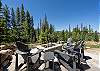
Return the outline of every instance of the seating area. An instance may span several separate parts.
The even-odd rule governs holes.
[[[48,51],[44,49],[42,49],[36,48],[39,50],[35,53],[30,53],[31,50],[33,50],[29,48],[25,43],[18,41],[16,43],[17,48],[16,49],[16,60],[15,67],[15,71],[19,71],[21,67],[25,64],[26,64],[26,70],[29,71],[61,71],[60,65],[64,66],[65,67],[67,71],[78,71],[85,70],[82,68],[82,64],[85,63],[86,65],[86,60],[87,60],[86,56],[84,54],[84,43],[83,41],[79,41],[76,45],[71,44],[68,40],[67,43],[67,45],[63,46],[62,44],[61,48],[64,50],[60,50],[56,49],[53,51]],[[23,57],[24,61],[24,63],[23,63],[18,66],[18,55],[21,55]],[[41,70],[39,70],[39,67],[44,64],[44,68]],[[34,59],[33,57],[35,56],[39,58],[38,59]],[[41,61],[41,57],[43,58]]]

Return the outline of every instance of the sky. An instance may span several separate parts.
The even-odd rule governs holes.
[[[100,18],[99,20],[100,15],[99,10],[100,12],[100,4],[99,0],[2,0],[3,4],[7,4],[9,7],[10,10],[13,6],[14,9],[16,9],[16,7],[21,7],[22,2],[23,3],[25,8],[25,10],[29,10],[29,11],[34,18],[34,25],[36,29],[38,22],[39,24],[39,19],[41,18],[43,19],[45,15],[45,13],[46,13],[48,20],[49,24],[53,24],[55,27],[55,29],[59,31],[59,30],[63,30],[68,29],[69,23],[71,26],[71,28],[76,27],[74,26],[78,25],[80,26],[82,22],[83,25],[88,27],[89,23],[93,29],[99,31],[100,33],[99,26],[100,28],[99,22],[100,24]]]

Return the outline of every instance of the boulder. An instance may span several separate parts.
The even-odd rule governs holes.
[[[16,48],[16,47],[13,43],[12,45],[0,45],[0,50],[5,50],[9,49],[13,51],[14,53]]]
[[[7,48],[7,46],[5,45],[0,45],[0,49],[2,50]]]
[[[5,50],[1,50],[0,53],[0,62],[1,68],[0,69],[2,69],[2,66],[7,65],[9,65],[12,59],[12,57],[13,51],[9,49]]]

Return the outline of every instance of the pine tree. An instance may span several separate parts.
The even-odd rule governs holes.
[[[33,42],[33,39],[36,43],[36,33],[34,29],[33,16],[31,16],[30,23],[31,23],[30,34],[30,42]],[[34,36],[34,40],[33,38]]]
[[[16,38],[15,36],[17,35],[17,28],[16,30],[17,27],[16,26],[15,15],[13,7],[11,10],[11,18],[12,30],[12,38],[14,42]]]
[[[72,36],[71,32],[71,28],[69,23],[69,28],[68,37],[71,37]]]
[[[49,31],[48,36],[49,43],[50,41],[51,43],[54,42],[55,38],[54,40],[55,35],[54,37],[55,33],[54,35],[54,27],[51,23],[50,25],[48,33]]]
[[[48,23],[46,14],[45,13],[45,18],[43,20],[41,27],[42,27],[42,31],[45,32],[47,30],[49,30],[49,24]]]
[[[42,30],[42,23],[40,18],[40,34]]]
[[[3,18],[3,13],[2,4],[1,0],[0,1],[0,44],[3,40],[3,37],[2,37],[4,34],[4,26],[5,26]]]
[[[73,40],[77,42],[78,41],[80,40],[81,34],[80,27],[79,29],[78,24],[74,29],[73,27],[72,36]]]
[[[0,10],[2,6],[2,4],[1,0],[0,1]]]
[[[11,23],[13,28],[17,27],[16,26],[15,15],[13,7],[11,10]]]
[[[65,34],[64,30],[62,30],[61,35],[62,41],[65,41]]]
[[[21,30],[19,31],[21,31],[20,36],[21,40],[26,42],[27,41],[25,37],[27,36],[25,35],[26,31],[25,26],[27,23],[25,19],[25,14],[24,7],[23,3],[21,7],[20,18],[20,26]]]
[[[68,36],[68,30],[66,28],[65,35],[65,42],[67,42]]]
[[[36,40],[36,32],[33,26],[34,26],[33,20],[33,16],[30,16],[30,14],[27,10],[26,15],[26,16],[25,20],[22,25],[23,29],[22,35],[22,39],[25,39],[26,42],[35,42]]]
[[[22,3],[21,12],[21,22],[22,24],[25,20],[25,16],[24,5]]]
[[[2,4],[1,0],[0,1],[0,20],[3,19],[4,16],[3,12],[4,13],[3,11]]]
[[[94,41],[99,42],[99,38],[98,33],[99,32],[95,31],[94,36]]]
[[[51,23],[50,25],[49,32],[51,35],[54,31],[54,27]]]
[[[20,11],[19,7],[17,7],[16,12],[16,23],[17,31],[16,38],[19,40],[21,40],[20,35],[21,29],[20,16]]]
[[[49,41],[49,24],[48,23],[46,14],[45,13],[45,18],[44,18],[42,23],[41,26],[41,32],[39,40],[40,38],[40,42],[44,43],[48,43]]]
[[[4,10],[4,16],[6,25],[5,26],[5,36],[4,41],[6,42],[10,42],[11,40],[10,41],[11,35],[10,37],[11,33],[11,29],[10,31],[11,27],[10,20],[10,12],[8,7],[5,3]]]
[[[90,41],[92,40],[92,34],[91,25],[89,25],[87,37],[87,40]]]
[[[83,27],[83,40],[87,40],[87,36],[88,32],[87,26],[85,27]]]
[[[80,33],[81,31],[80,36],[80,38],[83,42],[83,24],[81,22],[81,28]]]
[[[28,10],[26,13],[26,17],[27,27],[27,31],[28,39],[26,40],[31,41],[29,40],[30,38],[31,33],[30,35],[31,24],[30,21],[31,17],[30,19],[30,14]]]
[[[37,34],[37,40],[39,40],[40,31],[39,24],[38,22]]]
[[[5,19],[6,25],[6,27],[9,28],[11,27],[10,20],[10,12],[7,5],[5,3],[4,12]]]

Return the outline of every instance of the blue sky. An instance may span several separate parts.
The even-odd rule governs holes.
[[[99,9],[100,11],[99,6],[99,0],[2,0],[3,4],[7,4],[10,8],[11,10],[12,6],[15,10],[17,6],[21,6],[22,2],[24,4],[25,8],[25,10],[29,10],[31,14],[34,18],[34,24],[36,25],[34,25],[36,29],[38,22],[39,24],[39,19],[44,17],[45,13],[46,13],[48,18],[49,24],[53,24],[54,25],[56,30],[62,30],[68,28],[69,23],[70,24],[72,29],[74,27],[78,24],[79,26],[82,22],[85,27],[87,25],[88,27],[89,23],[94,30],[98,30],[99,32]]]

